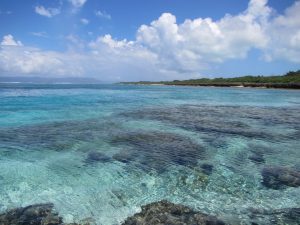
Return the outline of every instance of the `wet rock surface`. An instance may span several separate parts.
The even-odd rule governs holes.
[[[19,208],[13,209],[2,214],[0,214],[0,225],[61,225],[63,224],[62,219],[57,213],[53,211],[54,205],[51,203],[48,203],[44,204],[37,204]]]
[[[287,187],[300,187],[300,172],[286,167],[279,167],[273,166],[271,167],[267,167],[263,168],[262,173],[261,172],[263,179],[262,184],[268,188],[275,189],[281,189]]]
[[[163,172],[171,165],[179,165],[189,167],[193,167],[197,166],[198,160],[206,157],[205,151],[203,147],[189,138],[177,134],[157,132],[149,132],[147,133],[129,133],[116,136],[112,139],[111,144],[119,146],[123,148],[123,150],[113,156],[114,159],[124,163],[128,163],[137,166],[146,171],[154,169],[158,172]]]
[[[142,206],[142,212],[138,213],[131,217],[127,218],[125,222],[121,225],[168,225],[222,225],[226,223],[213,216],[194,211],[186,206],[175,204],[169,202],[164,200],[164,201],[157,202]]]

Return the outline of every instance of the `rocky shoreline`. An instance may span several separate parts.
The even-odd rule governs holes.
[[[164,200],[142,206],[142,211],[128,218],[120,225],[224,225],[246,224],[241,222],[235,221],[225,222],[214,216],[192,210],[191,208],[178,204],[172,203]],[[43,204],[38,204],[12,209],[0,215],[0,225],[95,225],[95,222],[89,222],[89,220],[84,220],[79,223],[64,223],[62,217],[56,212],[52,203],[45,203]],[[300,208],[293,208],[274,210],[266,210],[250,208],[247,213],[249,216],[249,225],[267,224],[265,222],[261,222],[261,218],[268,216],[269,218],[269,224],[275,224],[282,225],[284,224],[295,225],[300,223]]]
[[[0,225],[55,225],[59,225],[64,224],[62,219],[59,215],[54,209],[54,205],[51,203],[45,203],[43,204],[38,204],[32,205],[25,207],[16,208],[8,211],[2,214],[0,214]]]
[[[142,206],[142,211],[126,219],[121,225],[163,225],[161,224],[178,225],[184,224],[191,225],[225,225],[225,223],[213,216],[194,211],[186,206],[171,203],[165,200]],[[52,203],[47,203],[43,204],[38,204],[12,209],[0,215],[0,225],[94,225],[94,222],[68,223],[64,223],[62,217],[56,212]]]
[[[197,212],[185,206],[171,203],[165,200],[157,202],[142,206],[142,212],[138,213],[131,217],[127,218],[125,222],[121,225],[160,225],[164,224],[177,225],[225,225],[225,222],[221,221],[217,217],[208,215],[200,212]]]

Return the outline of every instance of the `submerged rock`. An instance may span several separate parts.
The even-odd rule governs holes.
[[[282,214],[281,218],[278,218],[279,222],[281,220],[282,222],[282,217],[285,221],[285,224],[291,224],[289,225],[296,224],[300,224],[300,208],[288,208],[290,209],[281,210]]]
[[[205,163],[200,166],[202,172],[207,175],[211,175],[213,171],[214,166],[210,164]]]
[[[254,154],[248,157],[252,162],[260,164],[259,163],[261,163],[261,164],[266,162],[265,161],[263,154]]]
[[[189,167],[196,167],[199,159],[204,159],[206,155],[203,147],[189,138],[177,134],[171,133],[155,132],[139,133],[133,132],[135,133],[125,133],[115,137],[111,140],[111,144],[123,147],[123,150],[113,156],[114,159],[124,163],[130,163],[146,171],[154,169],[158,172],[163,172],[171,165],[179,165]]]
[[[61,225],[63,224],[62,219],[56,212],[53,212],[53,207],[55,206],[51,203],[47,203],[45,204],[38,204],[32,205],[25,207],[16,208],[6,212],[7,213],[0,214],[0,225]]]
[[[134,160],[136,156],[131,152],[126,151],[122,151],[118,153],[113,156],[113,159],[123,163],[127,163],[126,164],[131,162],[134,161]]]
[[[46,149],[57,151],[62,151],[71,149],[76,143],[81,142],[87,142],[91,143],[99,140],[103,140],[105,136],[106,136],[115,129],[118,129],[118,124],[113,122],[93,119],[86,119],[86,120],[53,122],[38,124],[30,125],[26,125],[18,127],[10,127],[0,128],[0,143],[10,146],[14,146],[14,148],[20,147],[23,149],[37,150]]]
[[[135,118],[148,119],[152,119],[170,123],[185,129],[203,133],[204,134],[209,134],[214,136],[223,135],[242,135],[245,129],[250,130],[248,125],[239,121],[232,120],[232,116],[225,116],[228,114],[223,110],[230,110],[229,115],[231,115],[231,109],[223,107],[222,108],[218,107],[191,105],[186,105],[184,106],[168,108],[158,108],[148,109],[144,111],[142,110],[126,114],[126,116],[132,116]],[[252,138],[253,132],[249,134]]]
[[[190,174],[189,172],[183,170],[179,171],[178,177],[176,185],[178,187],[182,187],[184,186],[187,190],[191,190],[193,191],[205,188],[208,185],[209,181],[209,176],[202,171],[201,169],[195,168]]]
[[[249,210],[252,223],[252,224],[256,224],[277,225],[299,225],[300,223],[300,208],[287,208],[271,210],[258,209],[250,208]]]
[[[103,163],[110,162],[112,159],[104,154],[100,152],[94,151],[90,152],[89,152],[85,161],[87,163],[101,162]]]
[[[268,128],[271,123],[273,128],[278,125],[283,126],[293,127],[298,131],[300,127],[298,122],[300,113],[299,108],[292,108],[288,110],[279,108],[244,106],[222,106],[200,105],[180,105],[182,106],[170,107],[147,108],[121,114],[122,116],[129,117],[136,119],[145,119],[156,120],[173,125],[188,130],[208,135],[217,139],[227,137],[240,137],[260,140],[265,139],[269,141],[292,140],[298,137],[297,132],[294,132],[290,134],[281,134],[274,132],[270,132]],[[258,122],[258,126],[251,126],[252,121]],[[217,143],[211,142],[212,146]],[[223,146],[225,143],[220,142]]]
[[[292,187],[299,187],[300,185],[300,172],[292,169],[290,168],[272,166],[274,167],[265,167],[262,171],[262,175],[263,179],[262,184],[267,187],[270,188],[275,189],[279,189],[283,188],[287,186]]]
[[[121,225],[224,225],[225,223],[217,218],[203,213],[197,212],[185,206],[171,203],[166,200],[161,201],[142,206],[142,212],[138,213],[131,217],[127,218],[125,222]]]
[[[272,155],[276,154],[276,150],[273,148],[272,148],[269,146],[262,145],[250,143],[248,146],[249,152],[250,154],[248,158],[250,160],[254,163],[259,164],[264,164],[266,160],[265,161],[265,156]]]

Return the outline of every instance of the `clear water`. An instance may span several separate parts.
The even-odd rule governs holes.
[[[16,207],[37,203],[52,202],[63,217],[65,222],[91,221],[95,223],[108,225],[119,224],[127,217],[139,211],[141,205],[164,199],[177,203],[182,203],[202,212],[218,216],[223,219],[241,221],[246,225],[250,220],[249,209],[280,209],[300,206],[300,188],[288,188],[280,190],[268,189],[261,184],[261,171],[264,166],[277,165],[300,169],[300,91],[238,88],[214,88],[158,86],[92,85],[48,85],[0,84],[0,212]],[[258,152],[263,156],[265,162],[250,161],[249,157]],[[212,170],[201,169],[206,164],[213,165]],[[267,223],[268,215],[261,218],[262,223]]]

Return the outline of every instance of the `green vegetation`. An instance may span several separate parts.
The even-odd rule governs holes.
[[[300,70],[296,71],[291,71],[281,76],[247,76],[231,78],[221,78],[223,77],[211,79],[207,78],[195,79],[185,80],[179,81],[181,80],[168,81],[152,82],[148,81],[132,82],[124,82],[121,84],[134,84],[153,85],[157,84],[166,85],[181,85],[204,86],[233,86],[256,87],[279,88],[293,88],[300,89]]]

